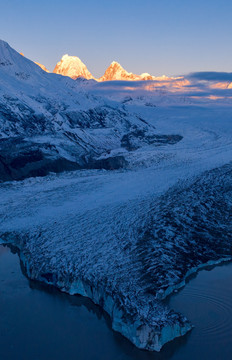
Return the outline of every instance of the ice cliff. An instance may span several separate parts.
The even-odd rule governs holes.
[[[86,80],[76,80],[45,72],[32,62],[18,54],[4,42],[0,42],[0,197],[0,241],[16,245],[28,276],[32,279],[51,284],[66,292],[89,297],[110,315],[113,329],[121,333],[139,348],[159,351],[164,344],[178,336],[184,335],[192,326],[184,316],[165,306],[164,299],[174,290],[184,285],[187,277],[201,267],[231,260],[232,166],[231,103],[211,102],[207,99],[200,103],[192,104],[192,99],[182,99],[160,93],[139,96],[131,91],[129,96],[120,90],[112,92],[106,96],[97,96]],[[54,174],[65,170],[74,170],[66,173]]]

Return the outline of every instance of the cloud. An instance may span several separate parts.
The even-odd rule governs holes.
[[[226,97],[232,97],[232,89],[213,89],[215,90],[207,91],[201,91],[183,92],[182,94],[188,97],[207,97],[211,96]],[[178,93],[177,95],[179,95]]]
[[[168,79],[166,80],[141,80],[135,81],[117,80],[109,81],[99,82],[95,84],[95,86],[103,88],[142,88],[148,85],[152,85],[159,84],[163,82],[166,83],[170,83],[175,81],[177,80]]]
[[[195,73],[191,73],[185,77],[190,80],[207,81],[211,81],[228,82],[232,81],[232,73],[222,72],[193,72]]]
[[[195,72],[185,76],[186,77],[179,77],[178,79],[170,78],[163,81],[157,80],[135,81],[129,81],[119,80],[103,82],[96,82],[88,88],[94,95],[121,96],[150,96],[161,97],[178,98],[182,97],[202,100],[211,98],[224,99],[232,99],[232,88],[227,88],[227,83],[232,82],[232,73],[212,72]],[[219,83],[225,84],[221,88]]]

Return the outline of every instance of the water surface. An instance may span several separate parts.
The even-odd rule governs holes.
[[[0,360],[16,360],[60,360],[125,360],[134,359],[138,360],[195,359],[225,360],[232,358],[232,264],[217,267],[210,271],[203,270],[187,284],[185,288],[170,298],[168,302],[171,307],[182,312],[191,320],[195,327],[189,334],[166,345],[160,353],[151,353],[137,349],[121,335],[112,331],[109,317],[89,300],[80,296],[69,296],[52,287],[28,280],[23,274],[18,255],[13,253],[8,247],[0,246]]]

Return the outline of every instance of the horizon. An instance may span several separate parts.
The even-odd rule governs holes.
[[[231,29],[230,17],[232,5],[228,0],[222,2],[205,0],[204,4],[198,0],[191,4],[183,4],[181,0],[173,2],[169,0],[161,2],[148,0],[142,1],[128,1],[129,6],[125,6],[125,2],[120,0],[112,4],[105,0],[101,0],[97,3],[92,0],[77,3],[72,0],[68,0],[65,5],[60,1],[52,1],[48,3],[43,0],[38,3],[32,3],[28,0],[14,0],[3,4],[0,16],[1,38],[6,41],[19,52],[23,52],[26,57],[42,64],[51,72],[64,54],[79,57],[89,70],[97,78],[103,75],[105,70],[112,61],[117,61],[129,72],[140,74],[146,72],[156,76],[176,76],[192,72],[207,71],[231,72],[231,62],[232,50],[229,46]],[[21,11],[23,6],[25,11]]]
[[[219,83],[232,83],[232,72],[218,71],[197,71],[195,72],[191,72],[183,74],[179,74],[174,76],[169,76],[169,80],[177,80],[181,78],[190,80],[195,81],[195,86],[197,82],[201,81]],[[55,65],[51,71],[45,65],[38,62],[37,60],[31,59],[22,52],[18,51],[14,48],[8,42],[3,39],[0,39],[0,42],[6,43],[11,48],[17,52],[24,57],[38,65],[44,70],[48,70],[48,73],[56,73],[55,69],[58,64],[66,57],[71,58],[76,58],[82,62],[84,66],[86,65],[81,58],[75,55],[71,55],[67,54],[62,55],[60,59]],[[154,80],[147,79],[146,82],[152,81],[152,82],[156,81],[156,76],[158,81],[161,77],[168,78],[166,74],[155,76],[157,75],[146,73],[136,74],[129,71],[122,65],[118,61],[113,60],[107,67],[102,75],[99,75],[102,77],[111,65],[118,64],[121,68],[127,72],[136,76],[140,76],[144,74],[150,75],[154,77]],[[111,80],[110,82],[114,81],[119,82],[126,82],[130,80],[119,80]],[[91,74],[95,80],[101,79],[96,77],[95,77],[93,73]],[[138,79],[133,81],[133,83],[143,81]],[[87,70],[89,70],[88,68],[87,66]],[[70,76],[71,75],[65,75]]]
[[[120,87],[123,88],[127,88],[128,81],[130,82],[130,86],[133,91],[137,88],[148,91],[161,86],[164,89],[171,90],[172,86],[174,91],[182,89],[185,95],[200,96],[213,96],[217,98],[219,96],[226,97],[231,96],[232,82],[232,72],[223,72],[204,71],[200,72],[191,72],[187,74],[184,74],[178,77],[166,77],[165,75],[158,77],[151,74],[135,74],[128,72],[128,75],[134,75],[134,79],[125,79],[121,78],[107,79],[96,78],[90,73],[93,79],[107,83],[114,83],[115,89]],[[90,80],[85,72],[76,77],[72,77],[73,73],[65,74],[62,69],[61,72],[55,70],[59,66],[60,62],[57,63],[53,72],[47,71],[46,67],[38,62],[28,58],[21,52],[19,53],[16,49],[12,48],[10,44],[4,40],[0,39],[0,43],[6,44],[12,51],[17,53],[28,60],[42,68],[45,72],[58,74],[72,78],[75,80],[79,76]],[[108,70],[112,65],[116,64],[123,70],[126,72],[128,71],[120,65],[117,61],[112,61],[109,67],[105,71],[104,76]],[[77,58],[78,60],[77,64],[82,61],[78,57],[65,54],[60,61],[67,60],[63,58]],[[151,75],[152,79],[143,79],[142,75]],[[83,69],[89,73],[88,68],[82,62]],[[108,91],[108,85],[103,87]],[[191,90],[189,94],[185,90]],[[112,91],[112,85],[109,85],[109,86]],[[3,49],[3,58],[5,55]],[[183,81],[180,85],[179,81]],[[194,95],[197,90],[198,93]],[[67,69],[67,65],[64,69]]]

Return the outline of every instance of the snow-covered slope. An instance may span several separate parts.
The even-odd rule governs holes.
[[[156,142],[155,133],[155,128],[134,113],[125,110],[122,104],[89,94],[80,83],[69,78],[47,73],[31,61],[19,54],[6,43],[1,40],[0,45],[0,170],[1,180],[20,179],[29,176],[44,175],[51,171],[59,172],[65,170],[84,168],[107,168],[112,169],[122,167],[127,164],[122,153],[131,148],[136,148],[148,143]],[[114,156],[110,155],[113,150]]]
[[[47,72],[49,72],[49,71],[43,64],[39,64],[41,63],[35,61],[34,63],[38,65],[41,69]],[[25,55],[22,53],[19,54],[24,57]]]
[[[45,72],[49,72],[49,71],[44,65],[37,62],[34,63],[41,67],[41,69],[45,71]]]
[[[192,98],[170,95],[167,91],[143,93],[139,94],[140,89],[124,92],[121,88],[117,91],[113,88],[107,98],[98,96],[92,81],[80,79],[75,80],[46,72],[29,60],[22,57],[4,42],[0,42],[0,170],[2,180],[19,179],[34,175],[44,175],[52,171],[58,172],[66,169],[79,170],[62,174],[49,174],[44,177],[27,178],[22,181],[11,181],[0,183],[0,242],[10,242],[18,247],[23,264],[29,277],[54,285],[64,291],[89,297],[109,314],[113,328],[125,336],[138,347],[150,350],[160,350],[165,343],[191,330],[191,325],[185,316],[165,307],[164,298],[174,290],[185,284],[186,277],[204,266],[230,260],[232,255],[231,238],[231,163],[232,153],[231,102],[205,100],[201,101]],[[97,83],[98,89],[103,88],[108,83]],[[104,171],[105,168],[119,168],[114,171]],[[110,100],[112,93],[115,101]]]
[[[166,307],[163,298],[174,290],[184,285],[186,277],[203,266],[210,265],[229,260],[232,254],[231,241],[231,166],[230,161],[232,152],[231,121],[231,108],[183,107],[173,106],[156,108],[138,106],[137,111],[143,112],[145,119],[155,123],[164,133],[166,129],[176,129],[184,136],[183,140],[170,147],[165,146],[140,148],[133,153],[135,166],[132,170],[109,172],[96,170],[80,171],[58,175],[50,175],[44,178],[28,179],[21,182],[5,183],[0,186],[0,236],[4,242],[11,242],[20,249],[20,255],[27,273],[31,278],[52,284],[69,293],[87,296],[107,311],[112,320],[112,327],[127,337],[138,347],[153,350],[160,350],[164,343],[184,334],[192,327],[184,316]]]
[[[73,79],[77,79],[78,77],[82,77],[88,79],[93,79],[92,75],[88,70],[86,66],[78,57],[74,56],[70,56],[66,53],[56,65],[53,71],[54,73],[59,74],[70,77]]]

